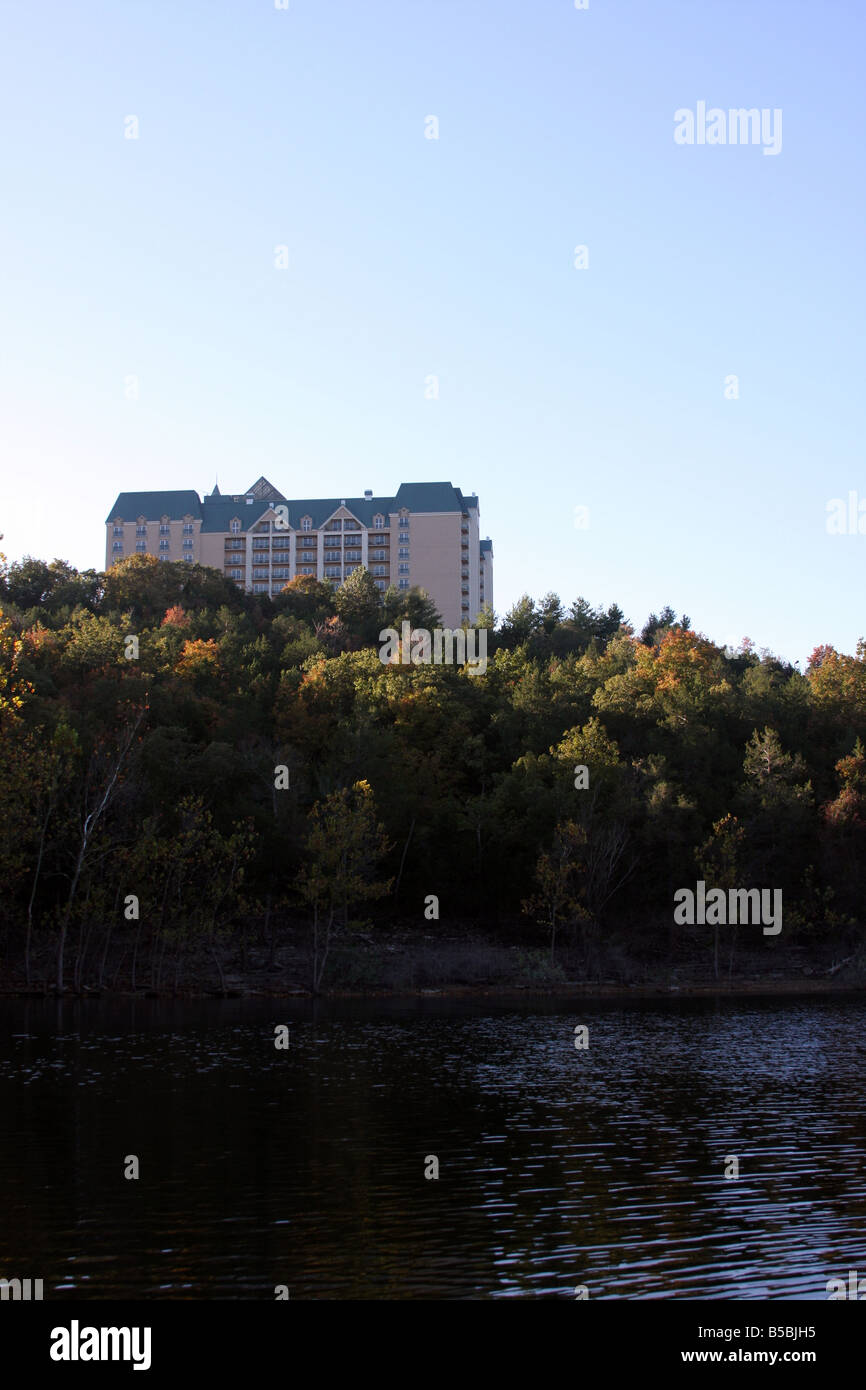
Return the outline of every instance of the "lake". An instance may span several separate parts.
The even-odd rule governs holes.
[[[46,1300],[141,1298],[273,1299],[275,1285],[286,1285],[291,1299],[466,1299],[514,1297],[574,1298],[579,1285],[594,1299],[827,1299],[826,1280],[866,1267],[866,1003],[858,998],[596,1003],[551,998],[450,1000],[428,997],[403,1000],[1,1001],[0,1276],[43,1278]],[[274,1027],[289,1024],[289,1049],[275,1050]],[[589,1048],[574,1048],[578,1025],[589,1028]],[[138,1158],[139,1179],[123,1176],[130,1155]]]

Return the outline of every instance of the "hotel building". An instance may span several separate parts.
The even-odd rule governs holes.
[[[136,553],[156,555],[161,560],[203,564],[218,569],[246,591],[274,595],[296,576],[309,575],[338,586],[357,566],[365,566],[379,589],[421,587],[430,594],[447,627],[474,620],[484,604],[492,604],[492,540],[480,538],[478,499],[445,482],[402,484],[393,497],[374,497],[371,491],[355,499],[289,500],[262,477],[243,494],[226,495],[215,489],[201,500],[196,490],[121,492],[107,519],[106,566]]]

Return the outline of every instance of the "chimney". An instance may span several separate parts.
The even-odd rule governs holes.
[[[364,495],[365,499],[372,499],[373,494],[371,490],[365,490]]]

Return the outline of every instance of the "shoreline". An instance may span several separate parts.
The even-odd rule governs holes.
[[[318,994],[304,988],[264,988],[232,986],[225,990],[209,989],[178,991],[88,989],[82,992],[26,989],[0,989],[0,1000],[39,1000],[47,1002],[128,1000],[132,999],[180,1003],[206,1000],[229,1001],[261,999],[301,999],[313,1002],[326,1002],[331,1000],[420,999],[548,998],[615,1001],[714,998],[738,999],[832,996],[866,996],[866,984],[829,980],[775,979],[669,985],[650,983],[630,986],[612,982],[581,982],[551,985],[459,985],[430,988],[405,989],[326,990]]]

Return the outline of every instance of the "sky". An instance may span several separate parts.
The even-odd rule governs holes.
[[[263,474],[289,497],[392,495],[401,482],[445,479],[480,498],[481,534],[494,538],[494,606],[500,615],[524,592],[619,605],[637,626],[667,602],[716,642],[751,641],[801,665],[819,642],[850,652],[866,631],[863,592],[866,534],[863,247],[866,8],[857,0],[588,0],[349,0],[97,0],[20,2],[3,8],[0,61],[0,530],[8,559],[29,555],[103,568],[106,516],[120,490],[175,488],[242,490]],[[699,104],[725,112],[744,107],[768,112],[768,137],[756,144],[675,139]],[[828,504],[853,494],[854,531],[828,533]]]

